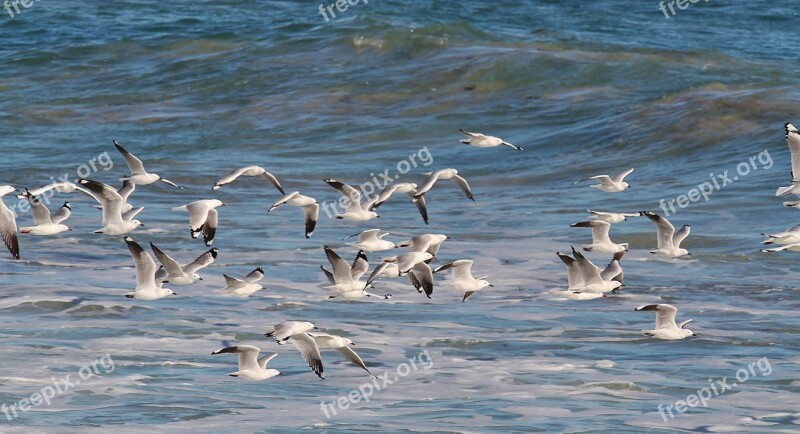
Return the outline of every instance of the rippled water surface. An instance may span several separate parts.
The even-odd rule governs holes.
[[[100,213],[81,195],[57,195],[51,209],[68,199],[73,206],[72,232],[53,237],[21,236],[22,261],[0,254],[0,411],[67,378],[81,381],[30,410],[0,414],[0,432],[693,432],[800,432],[797,253],[759,253],[761,234],[797,225],[797,210],[783,207],[773,191],[789,180],[790,164],[782,124],[799,121],[797,7],[792,2],[698,2],[666,19],[655,1],[359,1],[327,24],[315,3],[288,1],[157,2],[38,0],[13,18],[0,11],[0,175],[0,182],[21,188],[84,175],[115,185],[128,170],[110,142],[115,139],[145,160],[147,168],[187,187],[140,186],[132,196],[146,225],[131,235],[144,245],[152,241],[184,263],[206,250],[200,241],[188,239],[185,215],[169,209],[200,198],[224,200],[216,242],[220,256],[195,285],[175,288],[179,296],[151,302],[123,298],[135,285],[132,259],[120,237],[98,236]],[[493,284],[462,304],[461,294],[437,287],[431,301],[418,294],[404,278],[378,281],[375,292],[394,294],[392,300],[327,301],[323,245],[333,245],[347,260],[355,253],[342,238],[373,226],[391,232],[395,242],[423,232],[449,235],[434,264],[468,258]],[[669,217],[676,226],[691,224],[692,234],[685,243],[692,256],[675,260],[653,259],[654,226],[643,217],[613,226],[612,238],[632,245],[623,260],[626,285],[619,294],[590,301],[562,300],[555,292],[566,288],[566,272],[555,253],[589,242],[589,232],[568,225],[585,218],[584,209],[627,211],[653,210],[721,174],[737,180]],[[422,149],[430,155],[398,180],[421,183],[425,172],[452,166],[468,179],[476,196],[473,204],[447,180],[427,194],[431,225],[425,226],[412,205],[397,198],[380,207],[381,218],[363,224],[331,219],[323,212],[312,239],[303,239],[301,211],[291,207],[265,212],[280,195],[268,184],[249,178],[212,192],[213,180],[235,167],[258,163],[278,176],[285,187],[330,202],[339,196],[322,178],[357,184],[390,170]],[[316,379],[292,346],[279,347],[262,336],[264,327],[287,319],[308,319],[327,332],[349,336],[372,371],[396,382],[329,418],[320,408],[372,380],[334,352],[324,352],[326,381]],[[230,378],[236,357],[210,353],[226,344],[251,344],[280,355],[269,363],[285,375],[259,383]],[[698,337],[674,342],[651,340],[639,332],[653,326],[653,314],[633,311],[639,304],[673,303]],[[241,277],[257,266],[265,267],[265,289],[245,299],[222,296],[223,273]],[[626,192],[611,196],[572,182],[589,176],[620,171],[635,166]],[[658,411],[725,378],[736,386],[671,419]],[[527,150],[471,148],[458,143],[460,128],[498,135]],[[105,151],[113,164],[90,166]],[[607,254],[588,253],[597,264],[607,263]],[[428,362],[399,376],[423,355]],[[30,214],[20,213],[19,226],[30,225]]]

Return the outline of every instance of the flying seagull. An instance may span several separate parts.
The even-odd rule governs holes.
[[[471,273],[471,268],[473,264],[473,260],[458,260],[453,262],[443,265],[432,271],[435,273],[448,269],[452,270],[450,280],[443,285],[457,290],[466,292],[461,302],[463,303],[476,292],[485,287],[494,287],[486,280],[486,276],[475,279]]]
[[[438,180],[442,179],[443,180],[452,179],[470,200],[475,200],[468,183],[463,177],[459,176],[457,169],[447,168],[438,170],[429,174],[427,181],[417,191],[412,198],[417,199],[417,200],[428,192]]]
[[[12,256],[16,259],[20,259],[20,249],[18,239],[15,213],[5,205],[2,198],[8,194],[17,191],[15,188],[9,185],[2,185],[0,188],[0,237]]]
[[[205,245],[209,246],[212,244],[216,231],[218,220],[218,215],[215,208],[226,205],[217,199],[210,199],[208,200],[200,200],[178,207],[172,208],[173,211],[187,211],[189,214],[190,233],[192,238],[197,238],[199,233],[203,232]]]
[[[128,236],[123,238],[127,244],[135,264],[136,278],[136,287],[134,291],[124,294],[127,298],[133,298],[143,300],[154,300],[166,297],[170,295],[176,295],[176,293],[170,289],[162,287],[162,282],[157,282],[155,277],[156,273],[156,265],[152,258],[141,246]]]
[[[379,217],[377,213],[370,210],[377,198],[362,203],[361,193],[355,188],[351,186],[332,179],[324,179],[326,183],[341,193],[347,204],[345,212],[340,214],[336,215],[336,219],[345,219],[355,221],[367,221]]]
[[[110,235],[122,235],[131,231],[140,226],[144,226],[140,221],[133,218],[144,208],[136,208],[124,213],[123,208],[125,201],[116,189],[106,184],[86,179],[78,179],[79,184],[87,188],[101,201],[102,215],[102,223],[103,227],[94,233]]]
[[[607,175],[599,175],[577,181],[575,184],[589,180],[595,180],[599,183],[591,185],[590,187],[606,192],[620,192],[630,187],[629,184],[623,179],[635,170],[631,168],[617,175],[612,178]]]
[[[387,232],[380,234],[380,229],[369,229],[358,234],[354,234],[347,238],[358,236],[358,242],[347,243],[366,252],[375,252],[393,249],[397,247],[393,242],[382,239],[390,233]]]
[[[393,183],[382,190],[370,208],[371,212],[377,210],[379,206],[386,202],[393,193],[405,193],[410,198],[412,202],[416,204],[418,210],[425,223],[428,224],[428,217],[425,199],[421,196],[415,199],[414,196],[417,192],[417,184],[413,183]]]
[[[657,227],[657,235],[658,241],[656,250],[649,251],[652,253],[671,258],[675,258],[691,254],[686,249],[680,248],[682,241],[689,235],[691,230],[689,225],[684,225],[681,229],[676,232],[675,227],[665,218],[653,212],[643,210],[642,214],[650,219]]]
[[[278,353],[271,353],[262,358],[258,358],[261,350],[257,347],[248,345],[240,345],[238,346],[228,347],[212,352],[212,355],[231,353],[238,354],[238,371],[228,374],[229,376],[244,378],[250,380],[265,380],[282,374],[274,369],[268,369],[267,365]]]
[[[150,245],[157,259],[163,265],[158,270],[156,274],[156,281],[167,282],[176,285],[188,285],[193,283],[197,280],[204,280],[196,272],[212,264],[215,260],[218,254],[218,248],[212,248],[195,259],[192,263],[182,266],[175,260],[164,252],[151,242]]]
[[[61,223],[71,215],[71,207],[67,201],[56,213],[51,215],[49,210],[37,197],[30,194],[27,190],[22,196],[26,199],[30,205],[34,224],[34,226],[21,228],[20,232],[24,234],[41,235],[53,235],[72,230],[67,226]]]
[[[253,166],[242,167],[234,170],[217,180],[212,189],[216,190],[227,184],[232,182],[241,176],[247,176],[251,177],[256,176],[261,176],[269,182],[273,184],[278,191],[283,195],[286,194],[277,178],[262,167],[253,165]]]
[[[572,224],[571,227],[588,227],[592,229],[592,243],[582,246],[583,250],[591,252],[616,253],[628,250],[629,244],[625,243],[618,244],[611,241],[609,234],[611,224],[602,220],[589,220]]]
[[[147,173],[141,160],[126,150],[114,140],[113,141],[116,148],[124,158],[131,173],[131,175],[121,178],[122,181],[129,180],[132,184],[147,185],[156,182],[162,182],[177,188],[183,189],[183,187],[179,186],[173,182],[163,178],[159,174]]]
[[[689,319],[676,324],[675,320],[677,312],[677,308],[668,304],[655,304],[636,307],[636,311],[656,311],[656,324],[654,330],[641,330],[645,336],[654,337],[659,339],[672,340],[683,339],[690,336],[695,336],[693,331],[684,327],[693,320]]]
[[[469,138],[459,140],[461,143],[477,147],[484,148],[502,146],[507,146],[520,151],[525,150],[521,147],[519,147],[505,141],[497,137],[489,136],[479,133],[468,132],[461,129],[459,131]]]
[[[248,296],[263,288],[263,286],[257,283],[264,278],[264,271],[262,267],[258,267],[242,279],[233,278],[226,274],[223,275],[227,286],[222,291],[233,295],[244,296]]]
[[[269,208],[268,212],[270,212],[283,204],[297,206],[303,209],[305,220],[305,238],[310,238],[314,231],[318,219],[319,211],[319,206],[316,200],[311,197],[302,195],[296,191],[284,196],[277,201]]]

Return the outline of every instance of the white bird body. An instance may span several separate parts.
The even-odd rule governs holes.
[[[460,176],[457,170],[452,168],[446,168],[435,171],[429,174],[429,176],[425,183],[416,192],[413,197],[417,200],[427,193],[439,179],[445,180],[452,179],[459,187],[466,196],[471,200],[475,200],[468,183],[464,178]]]
[[[222,290],[226,293],[239,296],[246,297],[264,288],[258,282],[263,279],[264,276],[263,267],[258,267],[242,279],[233,278],[227,275],[223,275],[227,286]]]
[[[761,234],[769,238],[761,242],[764,244],[782,244],[780,245],[796,244],[800,243],[800,224],[785,231],[771,234]]]
[[[296,191],[294,191],[284,196],[277,201],[269,208],[268,212],[270,212],[283,204],[295,206],[302,208],[305,216],[305,236],[308,240],[313,233],[318,219],[319,210],[319,206],[317,202],[313,197],[305,196]]]
[[[214,248],[204,253],[198,257],[191,263],[182,266],[176,261],[161,250],[151,242],[150,245],[158,261],[162,264],[162,268],[157,271],[156,276],[156,281],[167,281],[172,284],[177,285],[189,285],[198,280],[202,280],[197,271],[211,265],[215,260],[218,254],[218,249]]]
[[[635,170],[631,168],[617,175],[612,178],[607,175],[598,175],[577,182],[585,181],[590,179],[599,182],[590,186],[591,187],[602,191],[611,193],[624,191],[625,189],[629,188],[629,184],[623,179]]]
[[[101,202],[103,220],[102,221],[103,227],[95,232],[107,235],[124,235],[140,226],[144,226],[141,222],[133,218],[144,208],[139,208],[124,212],[123,207],[126,202],[116,189],[106,184],[86,179],[78,179],[80,185],[89,189]]]
[[[286,194],[277,178],[262,167],[254,165],[235,169],[217,180],[212,189],[216,190],[242,176],[254,177],[255,176],[261,176],[274,185],[277,190],[284,195]]]
[[[385,202],[386,202],[393,193],[405,193],[412,202],[416,204],[418,211],[426,224],[428,224],[428,218],[426,202],[423,196],[415,198],[417,191],[417,183],[395,183],[385,187],[371,205],[370,210],[374,211]]]
[[[148,185],[159,181],[177,188],[183,188],[172,182],[163,178],[159,175],[154,173],[147,173],[141,160],[126,150],[114,140],[113,142],[116,148],[124,158],[131,174],[120,179],[123,181],[129,181],[135,185]]]
[[[627,217],[636,217],[642,215],[639,213],[622,213],[604,212],[589,210],[586,211],[590,214],[590,220],[599,220],[614,224],[622,222],[627,220]]]
[[[614,279],[622,272],[618,260],[614,259],[606,270],[602,270],[585,257],[579,252],[573,248],[572,251],[579,275],[575,273],[575,268],[571,268],[565,257],[566,255],[559,254],[559,256],[568,268],[568,279],[571,274],[569,286],[571,290],[583,292],[602,293],[610,292],[615,290],[622,286],[622,282]]]
[[[464,302],[476,292],[485,287],[492,286],[484,277],[478,278],[474,278],[471,273],[471,268],[473,264],[473,260],[459,260],[443,265],[433,270],[433,273],[448,269],[452,269],[450,278],[443,286],[466,293],[461,301]]]
[[[59,209],[57,213],[51,216],[49,209],[35,196],[28,191],[19,197],[26,198],[30,206],[34,222],[34,226],[21,228],[20,232],[24,234],[28,234],[40,236],[46,236],[58,234],[67,231],[72,230],[61,222],[66,220],[71,214],[71,208],[68,201]]]
[[[124,239],[127,244],[135,264],[136,276],[136,287],[134,291],[125,294],[126,297],[149,301],[166,297],[170,295],[177,295],[170,289],[162,287],[161,283],[156,281],[155,276],[157,271],[155,263],[148,253],[137,243],[127,235]]]
[[[331,285],[325,288],[333,293],[328,298],[357,299],[364,297],[380,297],[386,299],[391,298],[390,294],[380,296],[365,291],[377,277],[376,273],[371,274],[366,282],[360,280],[369,268],[369,264],[363,251],[359,251],[358,255],[351,266],[330,248],[326,246],[325,249],[326,255],[332,267],[333,272],[329,272],[322,267],[320,267],[325,274]]]
[[[693,320],[684,321],[677,325],[675,321],[677,311],[677,307],[667,304],[642,305],[634,310],[639,311],[656,311],[656,325],[654,330],[641,330],[645,336],[654,337],[659,339],[672,340],[676,340],[683,339],[690,336],[695,336],[693,331],[684,327]]]
[[[523,147],[519,147],[507,142],[500,138],[479,133],[468,132],[461,129],[459,131],[470,138],[460,140],[461,143],[477,147],[484,148],[503,146],[507,146],[517,150],[523,151]]]
[[[349,243],[348,244],[366,252],[375,252],[393,249],[397,246],[393,242],[382,239],[389,234],[388,232],[380,234],[380,229],[372,229],[361,232],[358,236],[358,241]]]
[[[652,212],[646,211],[641,214],[647,217],[656,225],[658,242],[656,249],[651,251],[651,253],[670,258],[675,258],[691,254],[687,250],[680,247],[683,240],[689,235],[691,230],[689,225],[685,225],[677,232],[672,224],[665,218]]]
[[[187,211],[189,214],[189,220],[190,234],[192,238],[197,238],[199,233],[203,232],[204,236],[204,242],[209,247],[213,241],[217,225],[218,214],[215,208],[226,205],[219,200],[215,199],[206,199],[192,202],[182,206],[172,208],[173,211]]]
[[[571,227],[590,227],[592,230],[592,243],[582,246],[583,250],[593,252],[612,253],[616,253],[628,250],[629,244],[625,243],[618,244],[611,241],[609,234],[611,224],[606,221],[600,220],[591,220],[572,224]]]
[[[238,366],[238,371],[228,374],[229,376],[242,378],[255,381],[272,378],[282,374],[277,370],[267,368],[268,362],[278,355],[275,352],[258,359],[261,350],[257,347],[248,345],[240,345],[238,346],[225,348],[212,352],[213,355],[228,353],[235,353],[239,355]]]
[[[355,188],[351,186],[332,179],[323,180],[342,194],[346,199],[347,206],[345,212],[337,215],[336,219],[344,219],[354,221],[367,221],[379,217],[377,213],[371,210],[372,206],[377,200],[377,198],[362,203],[361,193]]]

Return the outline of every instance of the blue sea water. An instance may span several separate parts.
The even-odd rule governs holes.
[[[81,175],[114,185],[128,171],[111,144],[114,138],[144,160],[148,168],[186,187],[140,186],[132,197],[146,226],[131,234],[142,245],[152,241],[184,263],[207,249],[188,236],[185,215],[169,209],[197,199],[224,200],[216,242],[221,254],[196,285],[175,288],[179,296],[147,303],[121,297],[135,286],[132,260],[121,238],[97,236],[101,214],[83,196],[58,195],[50,208],[68,199],[73,205],[72,232],[54,237],[21,237],[22,261],[0,254],[0,403],[10,406],[64,379],[87,379],[15,418],[0,413],[0,432],[589,432],[800,432],[800,321],[795,253],[761,254],[761,234],[795,226],[799,215],[772,194],[791,174],[782,124],[799,121],[797,7],[791,2],[698,2],[666,19],[657,1],[360,1],[327,23],[315,3],[295,1],[40,1],[13,17],[0,10],[0,183],[23,188]],[[326,299],[323,245],[333,246],[347,258],[355,253],[342,238],[373,226],[388,231],[395,242],[423,232],[449,234],[435,263],[473,258],[475,275],[487,275],[493,284],[462,304],[460,294],[436,287],[432,301],[416,293],[405,279],[381,280],[374,291],[393,293],[392,300],[339,301]],[[591,301],[565,301],[553,293],[566,288],[566,272],[555,253],[589,242],[588,231],[568,226],[585,218],[584,209],[627,211],[654,210],[722,174],[737,180],[669,216],[676,226],[691,224],[693,234],[684,242],[692,257],[659,261],[647,252],[656,245],[654,226],[642,217],[613,226],[612,238],[632,245],[622,261],[626,285],[619,294]],[[301,210],[288,207],[265,212],[280,195],[268,184],[249,178],[212,192],[213,180],[234,168],[257,163],[278,176],[286,187],[331,203],[339,194],[321,181],[327,177],[358,185],[387,170],[398,175],[398,164],[422,148],[432,156],[397,180],[422,183],[425,172],[453,166],[470,182],[476,197],[473,204],[446,180],[428,194],[430,225],[424,225],[413,206],[395,197],[380,208],[381,219],[359,224],[329,218],[323,213],[312,239],[303,239]],[[264,327],[288,319],[307,319],[328,332],[349,336],[372,371],[398,380],[328,419],[321,407],[372,381],[334,352],[324,354],[327,380],[318,380],[291,346],[278,346],[262,336]],[[280,355],[269,363],[285,375],[260,383],[230,378],[236,357],[210,353],[226,344],[250,344]],[[633,311],[639,304],[672,303],[698,336],[678,342],[656,341],[639,334],[654,324],[652,314]],[[224,274],[241,276],[258,266],[265,267],[265,289],[245,299],[220,296]],[[589,176],[620,171],[635,166],[628,191],[611,196],[572,182]],[[738,385],[670,419],[658,411],[725,378]],[[460,128],[501,136],[527,150],[470,148],[458,143]],[[397,370],[415,356],[418,368],[400,376]],[[114,166],[90,166],[106,151]],[[588,253],[597,264],[606,264],[608,255]],[[20,213],[19,226],[30,225],[30,214]]]

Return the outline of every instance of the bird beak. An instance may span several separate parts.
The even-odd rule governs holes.
[[[357,345],[355,343],[351,343],[352,347],[353,346]]]
[[[487,285],[490,287],[494,287],[494,285],[492,284]]]
[[[201,281],[205,279],[201,278],[203,277],[199,277],[198,280],[202,280]]]
[[[175,295],[175,296],[179,294],[173,292],[172,296],[173,295]]]

